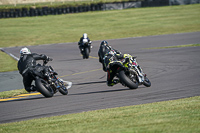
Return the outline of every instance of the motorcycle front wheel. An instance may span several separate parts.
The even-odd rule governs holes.
[[[151,85],[151,84],[150,80],[146,77],[144,79],[143,85],[147,87],[150,87]]]
[[[59,90],[60,93],[64,95],[67,95],[68,93],[68,91],[66,87],[65,86],[61,86]]]
[[[121,82],[131,89],[137,89],[138,87],[138,82],[136,80],[134,81],[131,80],[128,75],[127,76],[123,70],[119,72],[119,77]]]
[[[47,98],[52,97],[54,95],[54,91],[50,86],[47,81],[46,81],[42,79],[38,78],[35,80],[35,84],[37,89],[41,94]]]
[[[89,57],[89,48],[87,46],[85,49],[85,58],[88,59]]]

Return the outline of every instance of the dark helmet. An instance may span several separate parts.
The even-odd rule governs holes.
[[[104,41],[101,42],[101,47],[103,45],[108,46],[108,42],[104,40]]]

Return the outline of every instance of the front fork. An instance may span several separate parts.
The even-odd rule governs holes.
[[[138,78],[139,82],[139,83],[143,83],[144,81],[144,74],[140,66],[135,66],[134,68],[137,73]]]
[[[144,74],[141,68],[137,65],[132,66],[130,65],[131,66],[127,65],[129,67],[125,67],[125,73],[129,74],[130,78],[134,78],[134,75],[138,76],[137,77],[137,79],[139,83],[143,83],[144,81]]]
[[[80,47],[81,51],[82,55],[85,50],[85,48],[89,48],[89,53],[91,50],[91,44],[86,45],[88,46],[81,46],[81,49]]]
[[[59,78],[58,79],[56,75],[52,75],[51,79],[52,77],[55,81],[52,82],[51,85],[54,89],[55,94],[63,85],[63,81]]]
[[[58,78],[54,75],[56,80],[55,83],[56,88],[58,89],[63,86],[63,81],[59,78]]]

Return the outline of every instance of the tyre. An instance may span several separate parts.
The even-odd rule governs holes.
[[[54,91],[46,81],[42,79],[39,78],[35,80],[35,84],[37,89],[41,94],[47,98],[52,97],[54,95]]]
[[[89,57],[89,48],[86,47],[85,50],[85,58],[88,59]]]
[[[61,86],[63,87],[60,87],[59,91],[61,94],[66,95],[68,94],[68,91],[66,87],[65,86]]]
[[[143,83],[144,86],[149,87],[151,86],[151,82],[150,81],[146,76],[145,79]]]
[[[123,70],[119,72],[119,77],[121,82],[131,89],[137,89],[138,87],[138,82],[136,80],[132,81],[129,77],[130,76],[127,76]]]

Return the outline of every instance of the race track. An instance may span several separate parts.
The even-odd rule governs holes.
[[[46,117],[86,111],[110,108],[142,104],[168,100],[178,99],[200,95],[200,75],[200,47],[187,47],[177,48],[155,49],[144,49],[146,48],[172,46],[190,44],[200,44],[200,32],[193,33],[185,33],[169,35],[152,36],[146,37],[130,38],[111,40],[107,40],[112,47],[119,50],[123,53],[128,53],[137,57],[137,61],[147,75],[153,85],[149,88],[142,86],[135,90],[131,90],[119,84],[113,87],[108,87],[106,84],[106,73],[102,71],[102,65],[98,62],[97,53],[101,41],[93,41],[93,48],[89,59],[83,60],[80,54],[77,43],[68,43],[54,44],[35,46],[29,46],[30,50],[33,52],[46,54],[54,59],[53,61],[49,63],[58,73],[60,78],[73,82],[73,86],[69,89],[69,93],[66,97],[58,93],[53,98],[45,98],[41,95],[31,96],[22,99],[0,102],[0,123],[4,123],[31,119],[34,118]],[[9,86],[14,86],[13,89],[19,89],[23,88],[22,82],[19,84],[20,75],[15,72],[13,78],[9,78],[8,74],[12,76],[12,72],[8,73],[0,73],[5,76],[1,78],[1,82],[0,83],[1,89],[8,90]],[[11,53],[18,58],[21,47],[13,47],[11,48],[3,48],[6,52]]]

